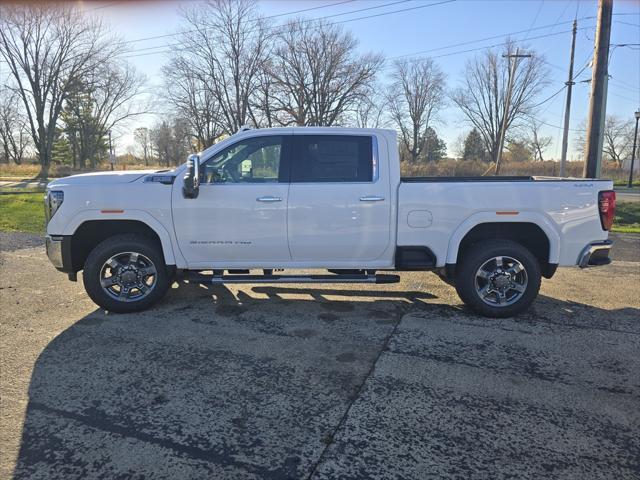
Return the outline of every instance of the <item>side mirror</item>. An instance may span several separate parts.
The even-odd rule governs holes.
[[[187,170],[184,177],[183,194],[184,197],[193,199],[198,197],[199,191],[199,180],[200,182],[199,167],[200,160],[199,155],[193,154],[188,157]]]

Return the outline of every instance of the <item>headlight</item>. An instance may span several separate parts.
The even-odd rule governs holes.
[[[48,191],[45,197],[45,218],[47,223],[53,216],[62,204],[64,200],[64,191]]]

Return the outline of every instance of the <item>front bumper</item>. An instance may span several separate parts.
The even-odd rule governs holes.
[[[54,266],[56,268],[60,270],[63,268],[64,264],[62,251],[63,241],[63,236],[51,236],[47,235],[45,238],[46,252],[49,259]]]
[[[45,238],[46,252],[49,259],[56,269],[67,274],[74,274],[79,270],[73,266],[72,261],[71,236],[57,235],[47,235]]]
[[[585,268],[593,266],[601,266],[610,264],[611,262],[609,255],[613,243],[610,239],[605,241],[593,242],[586,246],[581,253],[578,262],[579,268]]]

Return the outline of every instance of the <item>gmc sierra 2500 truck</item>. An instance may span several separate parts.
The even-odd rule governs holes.
[[[455,287],[461,299],[478,314],[494,317],[512,316],[526,309],[537,296],[542,277],[551,278],[558,266],[591,266],[608,264],[611,245],[607,235],[614,219],[615,197],[610,180],[527,177],[428,178],[401,178],[396,132],[390,130],[301,127],[244,130],[203,151],[172,171],[133,171],[83,174],[55,180],[48,185],[45,200],[47,228],[46,251],[54,266],[74,280],[82,269],[85,289],[96,304],[112,312],[135,312],[150,307],[162,298],[178,272],[190,281],[202,283],[290,283],[337,282],[388,283],[399,281],[398,271],[434,270]],[[276,269],[323,269],[323,274],[288,275]]]

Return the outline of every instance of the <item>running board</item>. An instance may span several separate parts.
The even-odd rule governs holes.
[[[400,276],[387,274],[362,275],[357,274],[335,275],[207,275],[191,272],[186,275],[187,280],[194,283],[209,284],[229,284],[282,283],[368,283],[383,284],[396,283],[400,282]]]

